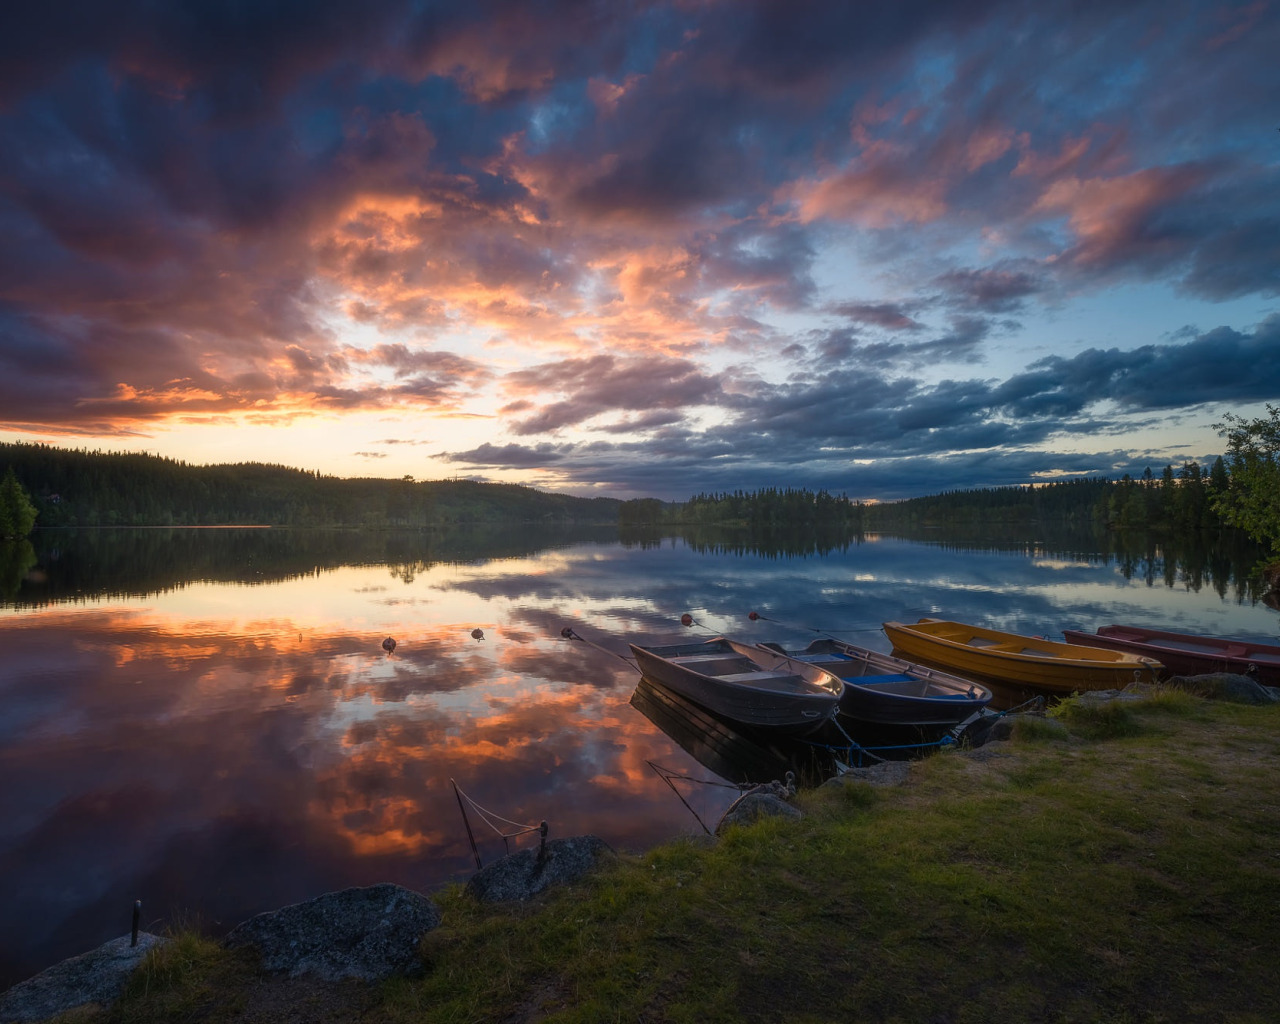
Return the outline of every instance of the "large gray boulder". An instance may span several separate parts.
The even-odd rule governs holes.
[[[553,885],[576,881],[594,869],[603,857],[612,855],[613,851],[603,840],[589,835],[547,841],[537,849],[520,850],[482,868],[466,883],[466,893],[483,902],[525,901]]]
[[[431,900],[421,894],[393,884],[386,883],[329,893],[311,900],[258,915],[235,927],[223,940],[230,949],[253,945],[260,953],[262,964],[269,971],[286,972],[291,976],[310,974],[331,982],[346,979],[378,980],[394,974],[416,972],[422,965],[417,951],[421,936],[441,924],[441,913]]]
[[[125,936],[112,940],[91,951],[63,961],[0,994],[0,1022],[10,1024],[43,1020],[87,1004],[110,1004],[122,995],[130,976],[149,950],[169,940],[150,933],[139,932],[137,946],[132,946],[132,936]]]
[[[745,826],[766,817],[780,817],[790,819],[799,819],[803,817],[802,812],[787,801],[786,797],[774,791],[762,787],[745,793],[726,810],[716,827],[715,831],[718,836],[731,826]]]
[[[1272,687],[1265,687],[1246,675],[1223,672],[1190,676],[1176,676],[1169,679],[1167,685],[1180,688],[1202,697],[1215,700],[1254,705],[1274,703],[1277,699]]]

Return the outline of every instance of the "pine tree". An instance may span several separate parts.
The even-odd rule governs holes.
[[[27,494],[18,481],[11,466],[0,484],[0,540],[18,540],[26,537],[33,529],[36,518],[36,511]]]

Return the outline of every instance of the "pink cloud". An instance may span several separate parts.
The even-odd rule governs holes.
[[[632,73],[620,84],[601,78],[589,78],[587,85],[587,96],[596,107],[601,116],[608,117],[615,115],[621,100],[634,90],[647,76]]]
[[[854,137],[860,148],[857,157],[845,166],[816,177],[791,183],[779,190],[777,198],[794,207],[801,224],[822,220],[844,221],[879,230],[897,224],[924,224],[938,221],[954,210],[951,194],[975,174],[1000,160],[1016,147],[1020,138],[1009,128],[979,125],[967,134],[951,134],[921,145],[900,141],[902,124],[895,124],[895,105],[862,109],[855,120]],[[872,128],[886,131],[886,137],[872,137]]]
[[[1219,20],[1232,19],[1232,23],[1216,35],[1205,41],[1206,50],[1215,51],[1231,44],[1244,37],[1254,29],[1270,6],[1268,0],[1257,0],[1253,3],[1218,13]]]
[[[901,175],[899,168],[882,165],[839,171],[823,178],[800,182],[782,191],[781,198],[794,204],[801,222],[806,224],[819,220],[835,220],[852,222],[868,228],[884,228],[900,222],[925,223],[941,219],[948,211],[945,182],[939,178],[910,179]]]
[[[1158,232],[1152,230],[1152,219],[1165,205],[1185,196],[1203,183],[1207,175],[1203,168],[1190,165],[1151,168],[1114,178],[1061,178],[1047,187],[1032,208],[1031,213],[1065,216],[1077,242],[1065,256],[1072,262],[1083,265],[1107,263],[1132,254],[1134,250],[1160,248],[1163,244]]]

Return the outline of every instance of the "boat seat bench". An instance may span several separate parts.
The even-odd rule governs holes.
[[[717,655],[698,655],[670,658],[671,663],[684,666],[702,674],[716,674],[713,670],[720,668],[729,668],[740,667],[745,671],[751,662],[739,654],[721,654]]]
[[[771,682],[789,679],[799,679],[793,673],[781,672],[773,672],[756,669],[751,671],[746,671],[718,676],[717,678],[723,681],[753,683],[766,681]]]
[[[806,663],[822,663],[834,661],[849,661],[856,660],[852,656],[838,652],[828,653],[790,653],[786,655],[794,660]]]

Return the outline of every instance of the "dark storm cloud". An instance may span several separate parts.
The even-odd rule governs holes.
[[[981,270],[957,270],[946,273],[935,280],[952,302],[987,313],[1002,313],[1015,312],[1023,307],[1025,300],[1043,290],[1044,285],[1039,275],[1033,271],[1013,269],[988,268]]]
[[[976,362],[981,356],[980,346],[993,330],[993,322],[978,317],[959,316],[952,319],[951,330],[934,338],[918,341],[898,341],[895,336],[882,340],[863,340],[847,331],[834,331],[815,341],[817,362],[855,363],[868,369],[885,370],[946,362]],[[911,331],[926,329],[921,324]]]
[[[834,314],[857,323],[867,324],[895,331],[921,331],[925,327],[912,317],[902,306],[892,303],[836,303],[830,310]]]
[[[703,373],[691,361],[659,358],[622,360],[612,356],[603,355],[583,360],[568,360],[508,374],[505,379],[507,390],[517,395],[565,394],[567,398],[544,405],[533,415],[516,423],[512,429],[519,435],[545,433],[621,410],[672,410],[713,403],[718,399],[719,385],[716,379]]]
[[[947,380],[929,385],[841,368],[779,384],[726,374],[715,401],[728,417],[722,425],[697,431],[674,420],[643,443],[609,442],[492,446],[445,456],[448,461],[484,467],[555,468],[556,474],[576,486],[603,485],[628,494],[656,493],[670,498],[710,487],[774,486],[781,475],[792,485],[888,496],[939,490],[943,485],[972,486],[1023,482],[1050,474],[1119,476],[1170,459],[1144,452],[1055,453],[1036,447],[1054,439],[1077,438],[1079,443],[1121,434],[1134,426],[1132,413],[1179,411],[1198,405],[1266,400],[1280,393],[1280,314],[1246,334],[1225,327],[1193,336],[1183,344],[1148,346],[1129,352],[1088,350],[1073,356],[1044,358],[1005,380]],[[1129,421],[1092,411],[1108,402],[1127,413]],[[1242,389],[1236,377],[1249,372],[1250,383]]]
[[[871,74],[924,33],[944,35],[974,24],[984,14],[1002,6],[999,2],[922,0],[870,7],[837,3],[808,5],[801,13],[794,5],[778,0],[759,0],[759,2],[713,6],[693,49],[708,76],[763,92],[824,92],[832,75]]]
[[[479,467],[516,467],[541,468],[555,463],[563,458],[564,447],[550,444],[527,446],[517,444],[495,445],[486,442],[474,449],[464,452],[443,453],[432,457],[445,461],[461,463]]]
[[[1108,399],[1127,407],[1148,410],[1184,408],[1202,404],[1266,401],[1280,394],[1280,314],[1272,314],[1249,335],[1223,326],[1182,345],[1144,346],[1128,351],[1091,349],[1070,358],[1049,357],[1031,365],[1026,372],[1014,376],[993,391],[993,401],[1016,415],[1069,415],[1092,404]]]

